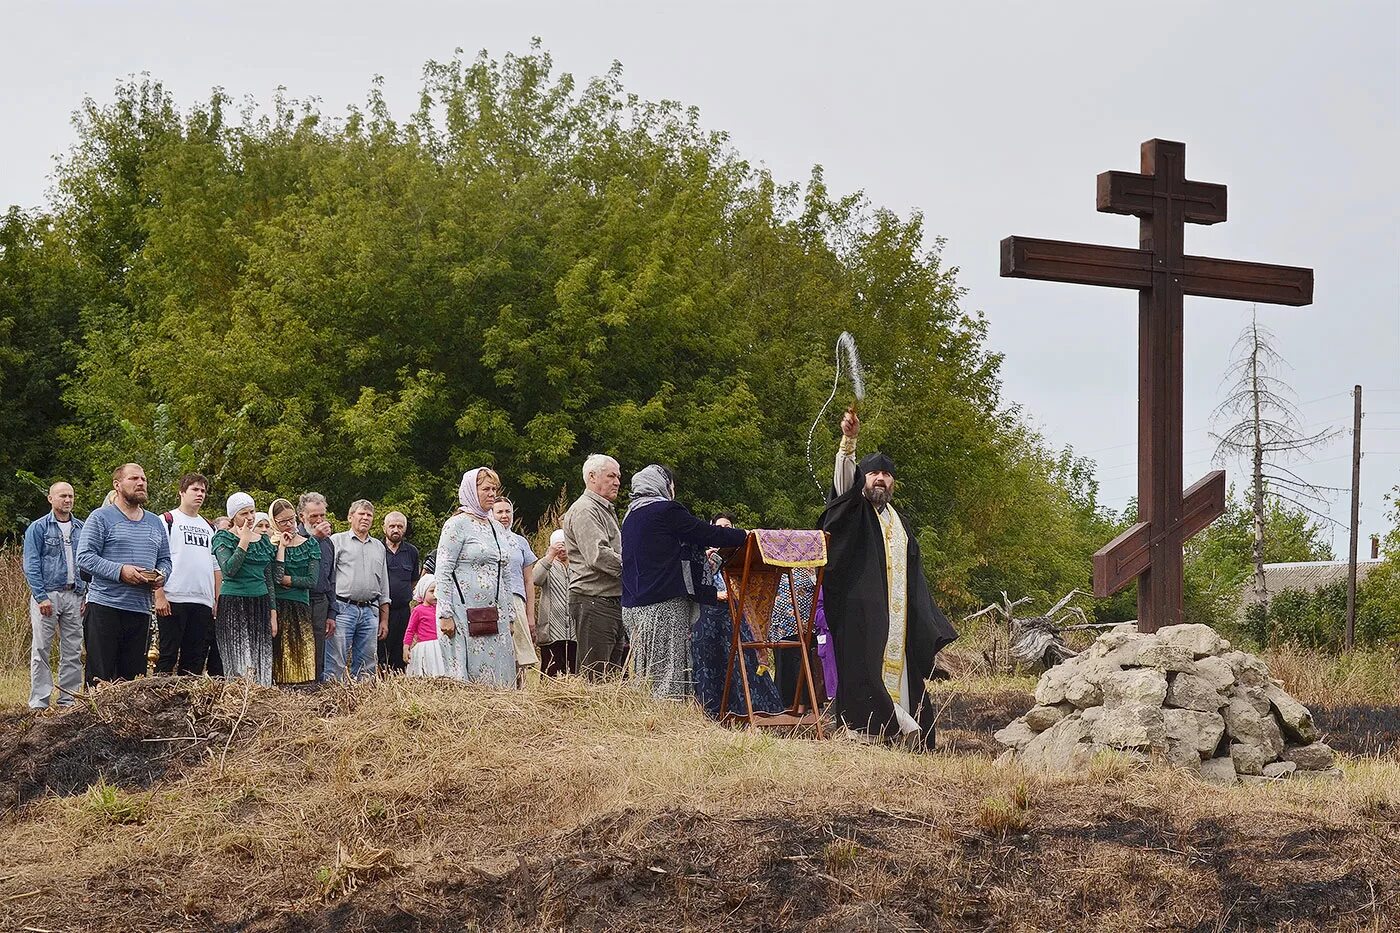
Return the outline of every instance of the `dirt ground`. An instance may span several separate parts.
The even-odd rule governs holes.
[[[42,720],[20,712],[0,714],[0,928],[37,930],[424,931],[475,930],[1254,930],[1394,929],[1400,919],[1400,708],[1315,710],[1335,746],[1352,754],[1342,786],[1224,790],[1110,761],[1083,781],[1047,779],[991,765],[992,733],[1031,704],[1026,691],[940,692],[940,750],[919,757],[846,743],[773,739],[722,730],[686,711],[576,684],[525,695],[404,682],[295,694],[189,677],[108,687],[85,706]]]

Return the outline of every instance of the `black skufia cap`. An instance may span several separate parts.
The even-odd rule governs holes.
[[[885,454],[881,452],[874,452],[864,457],[859,463],[860,470],[866,474],[874,472],[884,472],[895,475],[895,463]]]

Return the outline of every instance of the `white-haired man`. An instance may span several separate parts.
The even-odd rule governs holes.
[[[562,525],[571,573],[569,583],[569,613],[577,635],[579,668],[593,680],[620,669],[626,657],[627,637],[622,621],[621,592],[621,536],[614,505],[620,486],[621,474],[619,462],[607,455],[593,454],[586,459],[582,470],[585,490],[564,515]]]

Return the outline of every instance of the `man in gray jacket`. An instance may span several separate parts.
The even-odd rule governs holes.
[[[579,669],[594,680],[619,670],[626,659],[627,636],[622,623],[621,596],[621,536],[614,505],[620,486],[620,465],[614,458],[600,454],[591,454],[583,466],[585,490],[563,516],[562,522],[571,573],[569,588],[569,613],[577,634]]]

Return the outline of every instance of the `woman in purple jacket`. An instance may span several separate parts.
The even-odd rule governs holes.
[[[705,571],[704,548],[737,547],[744,543],[746,531],[707,524],[675,500],[674,477],[662,466],[651,464],[632,476],[630,505],[622,523],[622,617],[632,645],[632,668],[635,678],[646,683],[657,698],[683,699],[694,694],[690,644],[691,632],[702,604],[716,603],[715,587]]]

